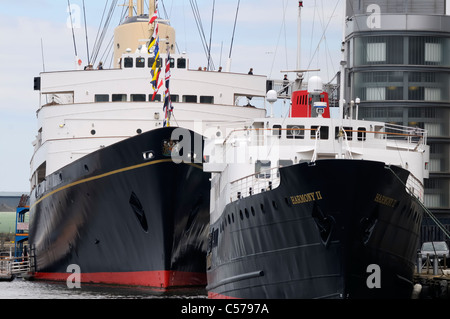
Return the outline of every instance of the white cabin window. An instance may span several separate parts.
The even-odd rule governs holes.
[[[184,58],[179,58],[177,61],[177,68],[180,69],[185,69],[186,67],[186,59]]]
[[[145,58],[141,57],[137,57],[139,58],[136,58],[136,68],[144,68],[145,66]]]
[[[153,98],[153,94],[150,94],[149,97],[149,101],[152,102],[161,102],[162,100],[161,94],[156,94],[154,100],[152,100]]]
[[[132,94],[131,97],[131,101],[134,102],[145,102],[146,100],[146,95],[144,94]]]
[[[279,136],[277,137],[281,138],[282,132],[281,130],[282,126],[280,125],[273,125],[273,131],[272,129],[273,135],[274,136]]]
[[[174,68],[175,66],[175,59],[174,58],[170,58],[170,68]],[[167,58],[166,60],[166,65],[167,63]]]
[[[152,68],[155,61],[155,58],[153,57],[149,58],[148,59],[148,67],[151,68]],[[162,59],[160,58],[159,57],[156,65],[157,68],[161,68],[162,64]]]
[[[95,102],[109,102],[109,95],[105,94],[96,94],[95,97]]]
[[[127,95],[125,94],[112,94],[112,102],[126,102],[127,100]]]
[[[133,68],[133,58],[129,57],[128,57],[124,59],[124,67],[127,68]]]
[[[329,127],[325,126],[320,126],[320,130],[319,132],[320,134],[319,139],[321,140],[325,140],[329,139]],[[319,129],[319,126],[312,126],[311,129],[311,139],[316,139],[317,130]]]
[[[271,174],[270,175],[271,161],[265,160],[257,160],[255,164],[255,173],[257,178],[270,178]]]
[[[368,130],[364,127],[359,127],[358,130],[358,141],[365,141],[366,139],[366,130]]]
[[[345,136],[346,136],[348,141],[351,141],[353,138],[353,128],[351,127],[343,127],[343,129],[345,132]],[[335,127],[335,139],[338,140],[339,138],[340,131],[340,127]]]
[[[287,128],[287,138],[290,139],[304,139],[305,129],[305,127],[301,125],[288,125]]]
[[[197,96],[193,95],[183,95],[183,102],[186,103],[197,103]]]
[[[207,104],[214,104],[214,96],[200,96],[200,103]]]

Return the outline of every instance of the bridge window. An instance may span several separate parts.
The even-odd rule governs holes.
[[[175,59],[174,58],[170,58],[170,68],[174,68],[175,66]],[[166,65],[167,63],[167,58],[166,60]]]
[[[156,93],[155,98],[156,99],[152,100],[153,96],[153,94],[150,94],[149,97],[149,101],[152,102],[152,101],[155,102],[161,102],[162,99],[161,94],[157,94]]]
[[[184,58],[179,58],[177,61],[177,68],[180,69],[185,69],[186,67],[186,59]]]
[[[105,94],[96,94],[95,97],[95,102],[109,102],[109,95]]]
[[[288,125],[287,128],[287,138],[290,139],[304,139],[304,135],[305,131],[304,132],[305,127],[300,125]]]
[[[325,126],[321,126],[320,129],[320,140],[327,140],[329,137],[329,127]],[[316,139],[316,137],[317,129],[320,127],[318,126],[312,126],[311,129],[311,139]]]
[[[127,95],[125,94],[112,94],[112,102],[126,102],[127,100]]]
[[[277,137],[281,138],[281,135],[282,131],[281,130],[282,126],[280,125],[273,125],[273,136],[279,136]]]
[[[151,68],[152,68],[155,61],[155,59],[156,58],[152,57],[148,59],[148,67]],[[162,64],[162,59],[160,58],[159,57],[156,65],[157,68],[161,68]]]
[[[358,130],[358,141],[365,141],[366,139],[366,128],[364,127],[359,127]]]
[[[183,102],[186,103],[197,103],[197,96],[193,95],[183,95]]]
[[[351,141],[353,136],[353,128],[351,127],[343,127],[344,132],[345,131],[347,138],[348,141]],[[335,138],[336,140],[339,139],[340,127],[335,127]]]
[[[270,178],[271,174],[270,175],[271,161],[263,160],[257,160],[255,164],[255,173],[257,178]]]
[[[146,100],[146,95],[144,94],[132,94],[131,97],[131,101],[134,102],[145,102]]]
[[[133,68],[133,58],[129,57],[128,57],[124,59],[124,67],[127,68]]]
[[[137,58],[136,59],[136,67],[139,68],[144,68],[145,66],[145,58],[139,57]]]
[[[214,104],[214,97],[212,96],[200,96],[200,103],[207,104]]]

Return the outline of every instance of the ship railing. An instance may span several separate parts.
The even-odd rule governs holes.
[[[379,130],[360,130],[342,129],[345,135],[345,141],[349,141],[347,133],[351,133],[355,132],[358,133],[358,140],[363,142],[368,140],[371,138],[369,134],[373,134],[373,139],[398,140],[407,142],[408,144],[415,145],[414,150],[418,150],[419,146],[427,144],[427,130],[416,127],[410,127],[387,123]],[[311,131],[311,138],[313,138],[317,141],[317,131],[321,131],[316,128],[246,128],[244,129],[238,129],[231,131],[225,139],[223,143],[225,145],[232,137],[236,138],[241,135],[245,136],[253,132],[257,132],[258,143],[264,142],[264,138],[271,138],[276,137],[281,138],[281,132],[286,130],[291,138],[294,135],[304,136],[304,131]],[[259,133],[263,131],[263,135]]]
[[[259,171],[255,174],[244,177],[239,179],[232,182],[230,188],[231,194],[230,196],[231,202],[247,197],[248,197],[268,191],[270,191],[278,187],[280,183],[279,167]]]
[[[3,277],[15,275],[25,274],[30,272],[31,268],[31,260],[30,256],[15,257],[13,256],[11,257],[0,257],[0,276]]]
[[[417,198],[423,203],[424,199],[424,187],[423,183],[412,174],[410,174],[407,180],[406,185],[407,190],[409,193]]]
[[[427,144],[427,130],[416,127],[411,127],[393,124],[385,123],[385,130],[387,134],[388,139],[402,139],[406,140],[409,144]]]

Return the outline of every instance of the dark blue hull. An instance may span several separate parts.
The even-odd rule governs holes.
[[[202,171],[202,162],[198,163],[184,153],[184,163],[177,164],[172,161],[169,144],[174,128],[164,128],[151,131],[128,139],[90,154],[49,176],[31,195],[30,243],[34,249],[36,257],[36,278],[59,280],[67,280],[69,265],[76,265],[80,268],[82,281],[168,288],[178,286],[206,286],[205,260],[209,227],[209,175]],[[198,151],[196,158],[202,159],[202,136],[185,130],[190,135],[193,152]]]
[[[228,205],[219,220],[211,226],[208,257],[208,294],[210,298],[293,299],[338,298],[366,299],[381,298],[411,298],[414,266],[423,211],[419,204],[407,192],[404,185],[409,175],[408,171],[395,167],[385,167],[383,163],[364,161],[342,160],[324,160],[311,164],[300,164],[280,169],[281,185],[273,190],[241,199]]]

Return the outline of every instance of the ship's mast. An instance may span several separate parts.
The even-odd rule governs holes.
[[[300,63],[301,65],[301,18],[303,3],[303,1],[299,1],[298,18],[298,34],[297,53],[297,70],[300,70],[301,66]]]
[[[129,0],[128,10],[129,12],[129,18],[133,17],[134,2],[133,0]]]
[[[137,0],[137,15],[140,16],[144,14],[144,0]]]

